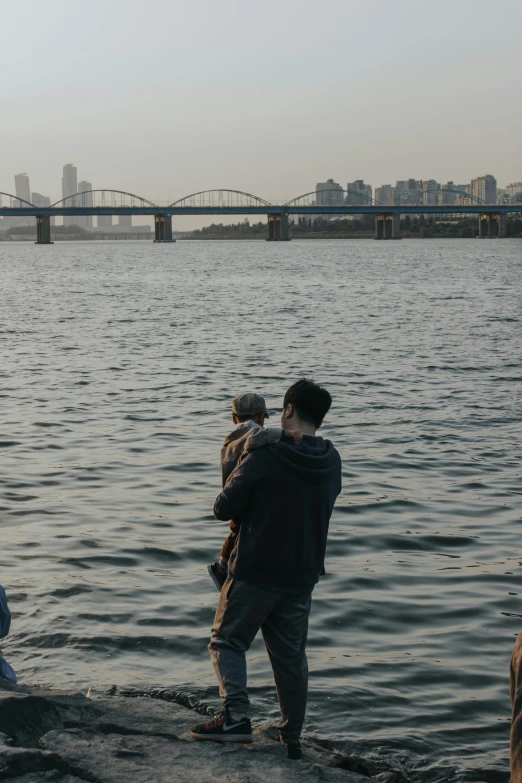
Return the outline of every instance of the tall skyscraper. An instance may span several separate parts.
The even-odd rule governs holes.
[[[18,198],[22,199],[27,202],[31,202],[31,197],[29,179],[28,175],[25,173],[15,174],[15,193]]]
[[[372,195],[372,186],[364,183],[364,180],[359,180],[347,183],[346,205],[363,205],[371,203]]]
[[[495,204],[497,200],[497,183],[495,177],[489,174],[471,180],[471,185],[470,190],[471,196],[475,197],[488,204]]]
[[[15,175],[15,193],[18,198],[25,200],[17,202],[14,202],[13,206],[25,206],[24,202],[25,201],[31,202],[29,179],[28,175],[24,173]],[[14,217],[12,218],[6,218],[7,222],[5,227],[19,226],[26,225],[30,225],[34,222],[34,218]]]
[[[63,167],[62,188],[62,198],[64,199],[77,193],[77,170],[74,164],[67,164]],[[63,221],[63,225],[74,225],[77,223],[77,219],[73,216],[64,216]],[[70,198],[68,203],[70,206],[74,206],[74,201]]]
[[[335,183],[333,179],[329,179],[325,182],[316,184],[316,204],[319,206],[336,206],[344,204],[344,194],[343,189],[339,183]]]
[[[78,206],[93,207],[93,198],[92,187],[92,183],[85,181],[80,181],[78,184],[78,197],[75,204]],[[93,229],[93,215],[86,215],[84,216],[79,216],[76,221],[77,225],[87,230]]]

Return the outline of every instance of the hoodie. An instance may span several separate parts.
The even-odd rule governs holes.
[[[235,429],[225,437],[221,452],[220,462],[222,471],[222,484],[224,486],[229,476],[236,466],[240,458],[247,452],[268,444],[278,442],[282,436],[282,427],[263,427],[252,420],[248,420],[237,425]]]
[[[295,444],[290,438],[284,437],[278,442],[247,454],[232,473],[215,503],[214,514],[220,520],[234,519],[242,523],[238,542],[229,562],[229,572],[231,576],[251,584],[267,586],[315,585],[324,569],[324,561],[330,516],[336,499],[341,490],[341,460],[332,443],[320,437],[304,436],[301,444]]]

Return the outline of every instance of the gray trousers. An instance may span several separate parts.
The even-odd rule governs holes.
[[[227,578],[221,592],[211,636],[209,647],[211,658],[219,683],[220,695],[223,699],[225,710],[235,713],[248,714],[249,704],[247,685],[246,652],[261,628],[273,671],[282,715],[281,736],[285,742],[298,740],[302,729],[306,710],[308,683],[308,668],[306,656],[308,621],[311,605],[311,591],[297,594],[274,592],[233,579]]]

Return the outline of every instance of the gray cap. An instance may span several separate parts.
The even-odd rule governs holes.
[[[255,393],[248,393],[241,393],[234,398],[232,404],[232,414],[239,416],[245,416],[254,415],[262,413],[267,417],[269,417],[265,400],[262,396]]]

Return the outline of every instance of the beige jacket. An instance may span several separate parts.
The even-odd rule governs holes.
[[[236,429],[226,436],[221,451],[221,458],[222,478],[223,486],[243,455],[260,447],[268,444],[278,442],[281,438],[283,431],[281,427],[262,427],[253,421],[249,420],[238,425]]]

